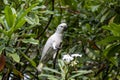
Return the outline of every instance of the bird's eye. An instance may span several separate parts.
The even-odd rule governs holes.
[[[62,25],[61,27],[63,27]]]

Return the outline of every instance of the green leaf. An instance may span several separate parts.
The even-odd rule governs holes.
[[[9,53],[9,56],[12,57],[15,62],[19,63],[20,62],[20,58],[18,54],[16,53],[11,53],[13,54]]]
[[[2,76],[0,74],[0,80],[2,80]]]
[[[11,27],[14,25],[16,18],[16,14],[13,13],[12,8],[11,8],[8,6],[6,6],[4,12],[5,12],[5,16],[8,26]]]
[[[111,57],[115,55],[115,53],[120,52],[120,44],[116,44],[115,46],[112,46],[108,54],[107,55]]]
[[[9,5],[8,0],[3,0],[4,4]]]
[[[18,16],[17,22],[18,22],[28,14],[28,11],[29,13],[32,9],[33,8],[37,5],[39,4],[37,3],[32,5],[27,9],[22,13],[22,14]]]
[[[12,69],[14,70],[12,70],[14,74],[21,77],[22,79],[24,77],[21,72],[14,68]]]
[[[44,9],[47,7],[44,5],[40,5],[42,6],[37,6],[32,9],[33,10]]]
[[[26,21],[23,17],[14,27],[10,28],[10,30],[8,32],[8,36],[11,36],[13,32],[20,28],[25,24]]]
[[[95,6],[91,6],[92,12],[93,12],[97,11],[100,6],[101,5],[93,5]]]
[[[102,16],[100,22],[104,22],[106,18],[109,14],[111,12],[108,12]]]
[[[113,22],[117,23],[118,25],[120,21],[120,15],[118,14],[117,13],[114,17]]]
[[[13,53],[15,52],[15,48],[9,47],[5,47],[6,51]]]
[[[105,57],[109,58],[114,56],[116,54],[114,53],[120,52],[120,44],[113,44],[111,45],[104,50],[103,53]]]
[[[80,71],[76,71],[72,72],[77,74],[71,76],[69,79],[74,78],[78,76],[90,73],[94,72],[91,70],[81,70]]]
[[[26,21],[25,18],[23,18],[15,25],[15,29],[13,30],[16,30],[20,28],[24,25]]]
[[[27,43],[35,44],[39,44],[39,40],[35,40],[34,38],[29,38],[31,39],[22,39],[22,42]]]
[[[40,13],[50,14],[54,14],[54,12],[49,10],[45,10],[47,11],[40,11]]]
[[[36,68],[36,63],[28,57],[28,56],[21,52],[21,53],[25,59],[27,59],[32,65],[32,66]]]
[[[107,58],[110,59],[108,60],[112,62],[112,64],[114,64],[117,68],[118,66],[118,62],[117,58],[113,57]]]
[[[118,25],[114,23],[111,23],[107,26],[103,26],[102,28],[109,30],[113,33],[114,36],[120,36],[120,25]]]
[[[26,16],[25,18],[28,23],[32,25],[40,25],[39,21],[39,17],[38,16],[33,14],[32,17],[30,17]]]
[[[8,31],[8,35],[10,38],[13,32],[14,34],[14,31],[22,27],[26,21],[25,18],[25,17],[28,13],[29,12],[33,9],[32,8],[36,6],[38,4],[34,4],[31,6],[20,14],[21,15],[17,16],[16,22],[14,26],[12,25],[11,29]],[[10,21],[9,23],[11,23]],[[12,10],[11,9],[11,11],[12,11]],[[11,20],[12,20],[12,19],[11,18]],[[14,20],[14,22],[15,22],[15,21]]]
[[[5,48],[5,45],[1,45],[0,48],[0,55]]]
[[[120,25],[114,24],[116,23],[112,23],[109,25],[112,29],[111,30],[113,33],[114,35],[114,31],[116,35],[117,33],[119,36],[120,32]]]
[[[24,34],[20,36],[24,37],[35,37],[37,35],[30,33],[32,34]]]
[[[114,41],[114,42],[118,40],[120,40],[120,37],[114,36],[111,36],[107,37],[104,39],[96,43],[98,44],[107,45],[109,43]]]
[[[33,25],[34,24],[34,20],[32,18],[28,17],[25,18],[28,23]]]
[[[49,71],[59,74],[62,74],[56,70],[46,67],[45,67],[42,69]]]
[[[57,80],[59,79],[55,77],[57,76],[46,74],[40,74],[39,77],[47,77],[47,79],[52,80]]]
[[[64,73],[63,67],[66,65],[64,64],[63,60],[57,60],[60,62],[58,64],[62,73]]]
[[[7,35],[7,31],[6,31],[2,29],[0,29],[0,33],[5,33],[3,34]]]

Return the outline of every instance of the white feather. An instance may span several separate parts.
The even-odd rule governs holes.
[[[41,59],[39,64],[37,68],[39,72],[40,71],[42,70],[43,64],[45,64],[50,60],[51,60],[56,52],[56,51],[60,46],[60,45],[62,42],[63,35],[63,31],[64,31],[66,27],[67,29],[67,27],[66,23],[62,23],[59,25],[58,26],[55,33],[49,37],[43,49]],[[42,67],[41,65],[42,63]]]

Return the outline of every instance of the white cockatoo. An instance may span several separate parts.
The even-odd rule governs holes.
[[[56,55],[56,51],[60,48],[61,42],[62,44],[63,33],[66,29],[67,28],[67,24],[66,23],[63,23],[59,24],[54,34],[49,37],[43,49],[40,61],[38,67],[37,65],[37,69],[40,73],[41,72],[44,65],[45,64],[51,59],[55,57],[53,56]]]

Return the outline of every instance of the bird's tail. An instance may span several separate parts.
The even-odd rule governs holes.
[[[41,72],[43,68],[43,63],[40,62],[38,66],[37,67],[38,72]]]

